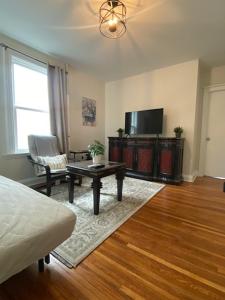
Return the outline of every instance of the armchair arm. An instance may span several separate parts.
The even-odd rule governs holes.
[[[29,155],[28,154],[27,158],[31,163],[33,165],[37,165],[45,168],[46,173],[48,176],[51,172],[50,167],[49,165],[45,165],[37,162],[33,160],[31,156]]]

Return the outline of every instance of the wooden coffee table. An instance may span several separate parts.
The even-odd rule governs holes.
[[[118,201],[122,201],[122,194],[123,182],[125,171],[125,163],[108,162],[108,161],[101,162],[105,166],[99,169],[89,168],[88,166],[92,165],[92,161],[83,161],[81,162],[77,162],[68,164],[67,167],[68,174],[70,178],[69,183],[69,202],[73,204],[74,194],[74,186],[75,186],[74,182],[77,177],[77,175],[81,175],[89,177],[93,179],[91,187],[93,188],[94,215],[99,215],[100,191],[102,185],[101,178],[115,174],[117,182],[117,193]]]

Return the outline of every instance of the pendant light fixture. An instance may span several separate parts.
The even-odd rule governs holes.
[[[108,38],[114,39],[119,38],[126,32],[126,6],[119,0],[108,0],[103,3],[100,8],[99,12],[100,20],[100,24],[99,28],[102,35]]]

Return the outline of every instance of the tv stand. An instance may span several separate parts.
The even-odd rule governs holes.
[[[183,157],[184,139],[157,137],[156,138],[152,137],[135,137],[125,138],[109,137],[109,161],[124,162],[126,165],[126,176],[153,181],[159,181],[178,184],[183,181],[182,173]]]

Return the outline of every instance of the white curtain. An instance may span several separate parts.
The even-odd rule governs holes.
[[[48,68],[49,95],[50,107],[51,128],[52,134],[57,136],[59,144],[59,148],[62,153],[68,154],[69,150],[68,129],[68,114],[67,91],[67,75],[64,69],[57,66],[53,66],[49,65]]]

